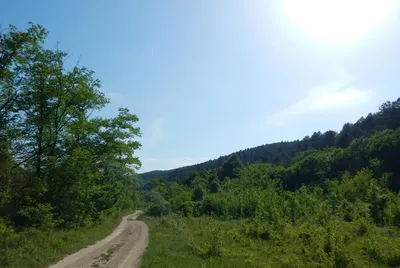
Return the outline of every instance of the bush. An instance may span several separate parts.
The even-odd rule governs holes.
[[[46,229],[49,228],[53,228],[60,224],[61,223],[59,220],[55,220],[54,217],[53,213],[54,207],[49,204],[37,204],[37,206],[32,206],[26,207],[22,209],[18,212],[19,215],[25,217],[31,226],[37,228],[42,228]]]
[[[14,233],[14,231],[4,219],[0,217],[0,237],[5,237],[10,234]]]
[[[165,200],[158,192],[153,192],[152,190],[150,197],[150,203],[149,207],[147,211],[147,214],[151,216],[158,217],[167,215],[171,213],[171,208],[170,203]]]
[[[258,221],[254,221],[254,222],[247,224],[245,226],[244,234],[249,237],[253,239],[269,240],[271,237],[272,227],[265,223],[262,223]]]
[[[192,252],[204,258],[219,257],[223,256],[223,244],[225,233],[224,229],[217,223],[213,222],[209,222],[207,229],[203,230],[206,232],[204,237],[207,239],[195,240],[192,236],[188,245]]]
[[[375,225],[369,220],[363,218],[356,221],[356,231],[357,235],[362,236],[369,234],[374,232],[375,228]]]
[[[147,214],[151,216],[158,217],[167,215],[171,213],[171,209],[169,203],[165,201],[164,202],[154,203],[151,205],[150,206],[147,212]]]
[[[388,239],[384,237],[375,236],[368,237],[365,242],[363,246],[363,252],[371,259],[376,262],[387,265],[392,266],[400,266],[400,248],[398,243],[394,243],[393,241]]]
[[[192,201],[188,201],[181,203],[178,208],[178,211],[182,213],[182,214],[186,216],[190,216],[193,215],[193,209],[194,205]]]
[[[390,225],[394,225],[395,226],[400,227],[400,197],[398,193],[397,195],[392,198],[388,203],[384,210],[385,223]]]

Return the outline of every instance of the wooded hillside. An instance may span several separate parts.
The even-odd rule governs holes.
[[[290,161],[297,153],[312,149],[320,150],[326,147],[335,147],[344,148],[348,146],[352,140],[362,137],[367,137],[383,129],[395,129],[400,127],[400,98],[395,101],[383,103],[377,112],[368,114],[366,117],[361,117],[357,122],[344,124],[342,129],[338,134],[334,131],[326,131],[325,133],[317,132],[305,137],[301,140],[297,140],[289,142],[285,141],[271,144],[267,144],[252,148],[245,149],[235,153],[244,164],[254,163],[260,161],[275,164],[282,164],[287,165]],[[222,156],[217,159],[198,164],[165,171],[152,171],[140,174],[141,178],[146,181],[155,178],[160,178],[172,181],[181,181],[189,174],[194,171],[200,171],[200,170],[220,167],[232,154],[226,156]]]

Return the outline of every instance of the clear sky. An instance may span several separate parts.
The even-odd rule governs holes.
[[[71,53],[71,65],[80,57],[80,64],[97,72],[95,76],[102,81],[102,89],[113,102],[101,113],[106,116],[115,116],[118,107],[127,107],[140,118],[142,150],[138,154],[143,164],[140,172],[156,169],[167,169],[197,163],[239,150],[273,142],[299,139],[316,131],[339,130],[345,122],[353,122],[363,115],[376,111],[382,102],[400,97],[400,11],[396,0],[301,0],[283,0],[279,1],[257,0],[144,0],[140,1],[128,0],[71,0],[67,1],[41,0],[15,0],[3,2],[0,7],[0,23],[3,29],[9,24],[26,29],[28,21],[43,25],[50,33],[46,46],[53,48],[58,41],[61,49]]]

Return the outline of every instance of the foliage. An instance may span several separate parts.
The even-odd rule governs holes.
[[[53,228],[45,230],[27,229],[23,232],[18,232],[12,229],[4,230],[1,220],[0,224],[0,267],[33,268],[48,267],[49,264],[57,262],[67,254],[71,254],[105,237],[115,229],[121,221],[122,216],[132,212],[126,210],[116,213],[114,213],[103,219],[101,223],[88,225],[80,228],[66,229]]]
[[[135,170],[140,166],[140,161],[134,154],[142,145],[134,139],[141,135],[140,130],[136,125],[138,117],[125,108],[119,108],[117,117],[111,118],[104,118],[94,115],[110,102],[100,90],[100,81],[94,77],[94,72],[77,64],[71,68],[67,68],[68,54],[58,49],[50,50],[43,46],[48,32],[41,26],[30,23],[29,28],[22,32],[12,25],[1,32],[0,39],[0,234],[1,255],[0,259],[1,267],[6,267],[10,256],[22,248],[38,244],[29,240],[27,234],[32,233],[32,237],[38,238],[47,232],[66,230],[70,228],[90,226],[101,223],[107,215],[112,215],[126,209],[132,209],[136,206],[138,195]]]
[[[162,178],[169,181],[175,181],[182,182],[193,172],[197,172],[204,170],[219,168],[230,158],[235,155],[245,164],[253,164],[259,162],[266,162],[274,164],[281,164],[288,166],[294,157],[300,153],[309,150],[321,150],[334,147],[341,148],[345,148],[349,146],[352,141],[361,138],[370,136],[385,129],[394,130],[400,127],[400,98],[395,101],[382,104],[377,113],[371,113],[366,117],[361,117],[355,124],[349,123],[344,124],[342,129],[338,134],[334,131],[330,130],[324,133],[318,132],[313,133],[311,136],[307,136],[302,139],[289,142],[285,141],[264,145],[239,151],[226,156],[222,156],[217,159],[194,165],[165,171],[152,171],[141,174],[141,178],[146,181],[156,178]],[[396,182],[396,187],[400,188],[400,182]],[[400,151],[393,149],[397,153]]]
[[[394,159],[398,159],[400,136],[400,128],[394,130],[388,129],[380,131],[371,136],[354,139],[344,148],[331,147],[320,150],[313,149],[299,153],[288,162],[288,167],[260,162],[243,166],[235,155],[219,168],[193,172],[181,183],[171,182],[164,180],[151,180],[145,187],[159,194],[170,204],[173,214],[161,219],[164,222],[172,221],[181,228],[177,237],[172,239],[172,233],[169,226],[161,226],[158,219],[148,219],[155,234],[150,243],[150,248],[144,260],[144,267],[173,267],[173,262],[183,259],[186,267],[379,267],[399,265],[400,231],[400,202],[398,184],[400,173]],[[174,246],[181,243],[187,246]],[[156,257],[154,251],[161,255]],[[147,202],[155,202],[150,198]],[[175,256],[170,258],[167,253]]]
[[[161,218],[141,218],[149,225],[151,232],[149,246],[143,258],[142,267],[382,267],[398,265],[398,248],[400,248],[400,233],[398,229],[386,230],[367,224],[368,231],[361,237],[358,231],[359,222],[351,223],[333,219],[322,225],[307,223],[296,225],[287,224],[275,225],[244,219],[227,221],[210,217],[198,217],[194,218],[182,217],[172,214]]]

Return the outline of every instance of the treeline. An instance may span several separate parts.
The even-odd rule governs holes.
[[[137,197],[137,182],[133,170],[140,166],[140,160],[132,154],[141,147],[140,143],[134,140],[141,132],[135,125],[139,118],[124,108],[119,109],[119,114],[114,118],[103,118],[94,114],[110,102],[100,90],[100,81],[94,78],[94,72],[77,64],[71,68],[66,68],[67,54],[59,49],[49,50],[42,46],[48,33],[42,26],[31,24],[26,31],[21,31],[12,26],[2,31],[0,37],[0,237],[0,248],[9,247],[1,243],[7,240],[7,235],[23,228],[79,227],[100,221],[109,214],[125,208],[134,208]]]
[[[333,147],[320,150],[310,149],[295,156],[287,166],[261,162],[244,165],[236,154],[231,156],[221,167],[192,173],[181,183],[155,179],[149,181],[143,195],[148,203],[148,214],[158,217],[171,214],[180,215],[177,220],[175,215],[166,217],[176,222],[171,226],[183,226],[188,222],[197,226],[191,231],[189,226],[182,233],[189,232],[189,237],[193,237],[188,245],[191,255],[217,262],[222,268],[234,258],[238,267],[246,267],[251,263],[253,267],[263,267],[267,264],[272,267],[369,267],[400,266],[400,168],[398,162],[400,158],[400,127],[395,130],[387,129],[378,132],[371,136],[354,139],[346,148]]]
[[[260,161],[275,164],[281,164],[288,165],[293,157],[300,152],[312,149],[320,150],[327,147],[334,147],[345,148],[355,139],[362,137],[367,137],[379,131],[386,129],[395,129],[400,127],[400,98],[393,102],[388,101],[382,104],[378,112],[367,114],[369,116],[360,118],[355,124],[345,123],[342,129],[338,134],[334,131],[328,131],[324,133],[316,132],[309,136],[304,137],[302,140],[297,140],[290,142],[282,142],[264,145],[239,151],[235,153],[244,164],[256,163]],[[199,164],[175,169],[166,171],[153,171],[144,173],[139,176],[145,181],[156,178],[162,178],[171,181],[183,181],[185,177],[192,172],[220,167],[232,155],[227,155]]]
[[[373,184],[348,185],[362,192],[369,191],[375,187],[380,187],[395,197],[400,190],[400,169],[398,162],[400,155],[400,129],[381,131],[370,137],[355,139],[347,148],[327,148],[323,150],[309,150],[301,153],[294,158],[288,167],[261,162],[244,166],[237,155],[232,156],[219,168],[190,173],[182,183],[171,182],[161,179],[154,179],[149,181],[146,188],[151,190],[145,191],[148,201],[156,200],[153,215],[161,214],[173,211],[196,216],[207,215],[230,216],[236,218],[242,217],[242,206],[252,206],[256,204],[258,199],[257,195],[252,196],[249,190],[254,189],[262,192],[271,182],[278,183],[279,189],[293,192],[305,187],[312,189],[319,188],[327,194],[331,194],[331,186],[349,180],[358,174],[368,174],[371,180],[377,178]],[[256,211],[254,206],[251,211],[247,209],[248,217],[254,217]],[[159,211],[158,201],[164,204],[165,212]],[[396,214],[395,220],[400,224],[400,214]],[[225,202],[226,207],[222,209],[220,202]],[[245,198],[240,198],[244,194],[250,194]],[[387,200],[383,200],[383,205],[387,204]],[[375,221],[383,221],[383,218],[379,218]],[[247,204],[239,204],[242,202],[251,202]],[[154,196],[158,197],[153,200]],[[360,194],[359,198],[363,198]]]

